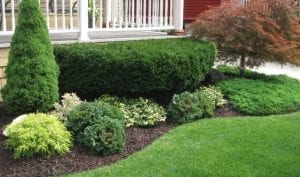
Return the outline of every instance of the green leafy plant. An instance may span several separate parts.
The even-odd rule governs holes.
[[[104,102],[99,101],[90,103],[88,102],[83,103],[77,106],[67,114],[66,126],[73,132],[78,142],[84,143],[86,146],[99,153],[106,154],[116,152],[123,148],[125,139],[125,133],[123,115],[121,111],[116,107],[111,105]]]
[[[200,102],[197,96],[196,95],[186,91],[178,95],[176,93],[173,97],[168,109],[168,111],[174,120],[181,123],[196,120],[202,118],[203,112],[203,111],[200,106],[199,108]]]
[[[197,92],[191,93],[186,91],[178,95],[179,94],[174,95],[170,104],[168,108],[168,112],[172,118],[176,121],[180,123],[189,122],[203,118],[208,118],[213,116],[213,112],[215,108],[215,104],[208,98],[207,98],[205,94],[199,91]]]
[[[98,98],[103,93],[115,95],[139,95],[142,93],[149,93],[153,94],[160,93],[174,93],[198,88],[209,70],[213,65],[216,55],[216,51],[213,44],[206,42],[187,39],[166,39],[164,40],[152,40],[140,41],[116,42],[103,45],[95,44],[83,44],[61,45],[55,47],[55,55],[61,71],[60,80],[60,88],[62,93],[69,92],[76,92],[81,98],[91,99]]]
[[[63,121],[66,121],[68,112],[69,112],[75,107],[83,102],[75,93],[65,93],[62,97],[61,104],[60,104],[57,102],[53,105],[55,109],[55,110],[50,113],[58,117]]]
[[[80,142],[84,143],[85,145],[86,146],[95,151],[98,153],[104,154],[104,155],[116,153],[121,151],[125,143],[125,135],[124,126],[122,122],[118,120],[112,119],[101,119],[101,121],[94,124],[85,128],[82,134],[80,134]]]
[[[37,114],[30,114],[25,118],[19,122],[9,125],[6,130],[7,130],[8,138],[5,143],[6,148],[14,150],[14,158],[31,157],[36,154],[43,155],[64,154],[70,151],[70,147],[72,146],[72,138],[70,132],[68,132],[65,126],[61,123],[57,117],[49,115],[39,113]]]
[[[206,97],[217,106],[220,107],[227,103],[227,102],[224,98],[223,100],[223,95],[221,89],[219,87],[213,86],[210,86],[206,87],[199,87],[201,88],[196,91],[201,92],[206,96],[204,97]]]
[[[135,99],[118,98],[118,97],[106,95],[102,95],[99,99],[100,100],[116,106],[121,109],[124,115],[124,119],[126,127],[133,126],[131,125],[142,126],[152,126],[157,124],[157,123],[165,121],[166,117],[166,113],[163,107],[152,101],[148,99],[140,97]]]
[[[238,78],[238,73],[237,75],[238,68],[232,68],[228,69],[222,68],[222,70],[232,74],[232,79],[222,81],[216,84],[222,89],[225,96],[234,107],[238,111],[253,115],[260,115],[279,114],[288,112],[298,110],[300,109],[300,81],[296,79],[293,79],[283,75],[274,76],[269,76],[261,74],[246,70],[245,73],[245,78]]]
[[[59,96],[58,89],[58,81],[59,69],[55,61],[53,50],[44,18],[39,7],[38,1],[34,0],[24,0],[19,4],[20,12],[16,29],[12,38],[11,47],[9,54],[7,67],[5,71],[7,79],[7,83],[1,91],[7,112],[11,114],[18,115],[25,113],[40,111],[40,112],[47,111],[51,108],[54,102],[58,100]]]

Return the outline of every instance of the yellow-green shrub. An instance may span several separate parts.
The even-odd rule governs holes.
[[[43,155],[64,154],[70,151],[70,147],[72,146],[72,138],[70,133],[63,124],[56,116],[49,115],[38,113],[36,114],[30,114],[25,118],[19,122],[14,124],[9,125],[6,130],[8,135],[8,139],[5,143],[6,148],[14,150],[14,158],[26,157],[30,157],[37,154]]]

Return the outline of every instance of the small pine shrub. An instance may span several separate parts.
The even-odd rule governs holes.
[[[224,98],[223,100],[223,95],[221,89],[219,87],[213,86],[210,86],[206,87],[199,87],[201,88],[196,91],[198,92],[202,92],[205,96],[206,97],[212,102],[216,105],[214,106],[220,107],[227,103],[227,102]]]
[[[1,91],[7,112],[11,114],[18,115],[25,113],[40,111],[38,112],[48,111],[48,109],[52,107],[53,103],[58,100],[59,96],[58,89],[58,81],[59,69],[57,65],[53,54],[53,50],[44,18],[42,14],[37,0],[22,0],[19,7],[20,11],[16,29],[12,38],[11,47],[8,59],[8,64],[5,71],[7,79],[7,83]]]
[[[118,107],[122,111],[124,115],[124,119],[126,127],[129,127],[133,125],[138,126],[153,126],[160,122],[161,122],[165,121],[166,117],[166,112],[163,107],[152,101],[148,99],[144,98],[131,99],[114,97],[116,96],[103,95],[98,99],[100,100],[108,103]]]
[[[28,157],[32,157],[34,155],[43,155],[64,154],[70,151],[70,147],[72,146],[72,138],[70,132],[68,132],[65,126],[61,123],[57,117],[49,115],[39,113],[37,114],[30,114],[24,119],[17,123],[12,124],[8,126],[6,130],[8,135],[8,138],[5,143],[6,148],[14,150],[14,158]]]
[[[145,93],[145,94],[168,93],[180,92],[186,90],[193,90],[199,87],[205,76],[214,63],[216,55],[215,46],[211,43],[200,41],[196,41],[189,39],[165,39],[163,40],[153,40],[120,42],[115,42],[103,45],[95,44],[83,44],[61,45],[55,47],[55,55],[61,71],[60,80],[60,90],[63,92],[76,92],[80,97],[93,99],[99,97],[101,93],[106,93],[116,95],[127,95]]]
[[[125,141],[125,128],[124,124],[123,115],[121,111],[116,107],[111,105],[104,102],[99,101],[90,103],[89,102],[83,103],[77,106],[67,114],[66,126],[73,132],[78,142],[82,143],[91,149],[99,153],[104,154],[109,154],[113,153],[118,152],[123,148]]]
[[[82,134],[78,135],[80,136],[79,141],[83,143],[86,146],[98,153],[106,155],[116,153],[121,151],[125,143],[125,135],[124,126],[122,122],[118,120],[114,119],[100,119],[102,120],[92,125],[85,128]]]
[[[64,121],[65,122],[67,118],[67,114],[78,105],[82,103],[83,101],[74,93],[67,93],[62,96],[61,104],[60,105],[57,101],[53,106],[54,106],[55,110],[50,113],[60,118],[60,120]]]

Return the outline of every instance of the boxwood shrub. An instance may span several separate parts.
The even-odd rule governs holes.
[[[162,40],[151,40],[141,41],[119,42],[104,44],[81,44],[61,45],[55,46],[55,53],[56,59],[60,67],[61,73],[59,80],[61,92],[76,92],[79,96],[87,98],[96,98],[103,93],[123,95],[141,93],[159,93],[180,92],[186,90],[191,90],[197,88],[212,65],[213,65],[216,53],[214,45],[210,43],[201,41],[196,41],[189,39],[166,39]]]

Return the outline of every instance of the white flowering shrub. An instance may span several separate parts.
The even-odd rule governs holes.
[[[65,93],[62,97],[61,103],[57,103],[57,102],[53,105],[55,109],[55,110],[51,112],[51,114],[56,116],[60,118],[60,120],[65,121],[66,121],[67,117],[67,114],[74,108],[78,105],[82,103],[83,101],[74,93]]]
[[[221,89],[218,87],[212,86],[210,86],[206,87],[200,87],[200,89],[196,90],[201,92],[211,101],[215,103],[215,106],[220,107],[227,103],[227,100],[224,99],[223,96]]]

